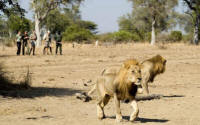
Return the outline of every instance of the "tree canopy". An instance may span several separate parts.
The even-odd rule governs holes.
[[[191,25],[192,29],[194,29],[193,38],[193,43],[197,45],[199,43],[200,33],[200,8],[199,4],[200,6],[200,1],[198,0],[183,0],[188,7],[188,9],[186,13],[190,16],[192,17],[190,19],[192,20],[189,22],[193,22],[193,26],[192,27]]]
[[[7,15],[9,16],[10,14],[15,13],[20,13],[22,16],[24,14],[25,10],[21,8],[18,2],[16,1],[18,0],[1,0],[0,3],[0,11],[1,11]]]
[[[178,4],[178,0],[128,0],[131,1],[133,6],[133,10],[132,13],[127,16],[122,17],[119,21],[120,30],[121,29],[128,29],[132,31],[133,32],[138,32],[140,35],[141,33],[140,32],[152,32],[152,37],[151,35],[152,40],[152,44],[156,43],[155,42],[155,34],[156,32],[160,32],[166,30],[167,30],[172,26],[173,22],[171,16],[174,11],[174,7]],[[129,24],[123,24],[127,22]]]

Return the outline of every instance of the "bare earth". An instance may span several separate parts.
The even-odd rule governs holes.
[[[194,46],[179,44],[168,44],[163,47],[153,47],[147,44],[125,44],[106,46],[94,47],[94,45],[78,45],[73,48],[70,44],[63,47],[63,56],[48,55],[42,56],[42,48],[37,48],[37,56],[15,56],[16,47],[4,49],[0,46],[0,62],[3,63],[7,71],[18,80],[22,79],[26,74],[28,65],[30,68],[32,79],[32,89],[16,92],[12,92],[7,96],[0,95],[0,125],[109,125],[118,124],[127,125],[136,124],[155,125],[159,124],[168,125],[200,125],[200,46]],[[160,99],[138,102],[140,111],[138,119],[133,123],[127,121],[132,110],[130,104],[121,103],[121,107],[124,120],[122,123],[116,123],[114,109],[112,100],[105,108],[105,111],[107,118],[101,121],[96,118],[96,99],[86,103],[75,98],[75,93],[88,91],[94,83],[96,75],[97,77],[104,67],[115,66],[120,66],[123,61],[130,58],[135,58],[141,61],[157,54],[160,54],[168,60],[166,73],[155,78],[154,83],[150,85],[150,94],[161,94],[165,96]],[[94,98],[97,96],[94,93]]]

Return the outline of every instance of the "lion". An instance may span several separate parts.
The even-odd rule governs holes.
[[[166,64],[167,60],[162,57],[163,56],[157,55],[153,57],[142,62],[141,64],[142,80],[141,85],[142,83],[142,87],[145,91],[145,94],[149,94],[148,84],[149,82],[153,82],[155,78],[157,75],[165,72]]]
[[[117,122],[118,122],[122,121],[122,117],[120,109],[120,100],[127,100],[131,101],[131,105],[134,109],[133,113],[130,116],[130,121],[134,121],[138,115],[139,111],[137,103],[135,99],[136,94],[138,89],[138,85],[140,84],[141,80],[141,75],[140,64],[137,60],[133,59],[127,61],[123,64],[119,70],[117,69],[108,69],[103,71],[101,75],[97,79],[96,83],[94,87],[91,91],[95,89],[97,90],[98,94],[97,113],[98,118],[101,119],[105,118],[104,107],[108,104],[109,100],[113,97],[114,99],[116,110],[116,118]]]

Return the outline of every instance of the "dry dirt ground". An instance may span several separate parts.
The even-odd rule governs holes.
[[[18,80],[22,79],[26,74],[29,65],[32,78],[32,89],[21,91],[12,91],[5,95],[0,95],[0,125],[109,125],[118,124],[127,125],[136,124],[155,125],[159,124],[168,125],[200,125],[200,46],[193,46],[181,44],[168,44],[164,46],[155,46],[153,47],[147,44],[129,44],[111,45],[96,47],[93,45],[76,45],[74,49],[71,44],[63,46],[63,56],[48,55],[42,56],[42,48],[37,48],[37,56],[16,56],[15,54],[16,48],[0,48],[0,60],[11,76]],[[99,121],[96,116],[96,101],[84,102],[75,98],[75,93],[88,91],[92,86],[95,80],[95,77],[99,75],[103,68],[111,66],[120,66],[123,61],[130,58],[135,58],[141,61],[157,54],[160,54],[168,60],[167,65],[167,69],[165,73],[156,77],[154,83],[150,85],[150,94],[161,94],[165,97],[158,99],[138,102],[140,111],[139,116],[135,122],[131,123],[127,120],[132,110],[130,104],[121,103],[121,107],[124,120],[122,123],[116,123],[113,104],[113,100],[105,107],[105,111],[107,118]],[[97,96],[94,93],[94,98]]]

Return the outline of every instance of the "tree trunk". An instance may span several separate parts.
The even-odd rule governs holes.
[[[155,45],[156,38],[155,37],[155,25],[156,21],[154,16],[152,23],[152,27],[151,38],[151,45]]]
[[[13,34],[13,33],[9,28],[9,38],[12,38]]]
[[[195,27],[194,30],[193,43],[196,45],[198,45],[199,39],[199,35],[200,21],[200,13],[198,13],[196,17]]]
[[[37,40],[36,45],[39,46],[41,45],[41,38],[40,33],[41,35],[40,22],[39,16],[36,12],[35,15],[35,33],[36,31]]]

